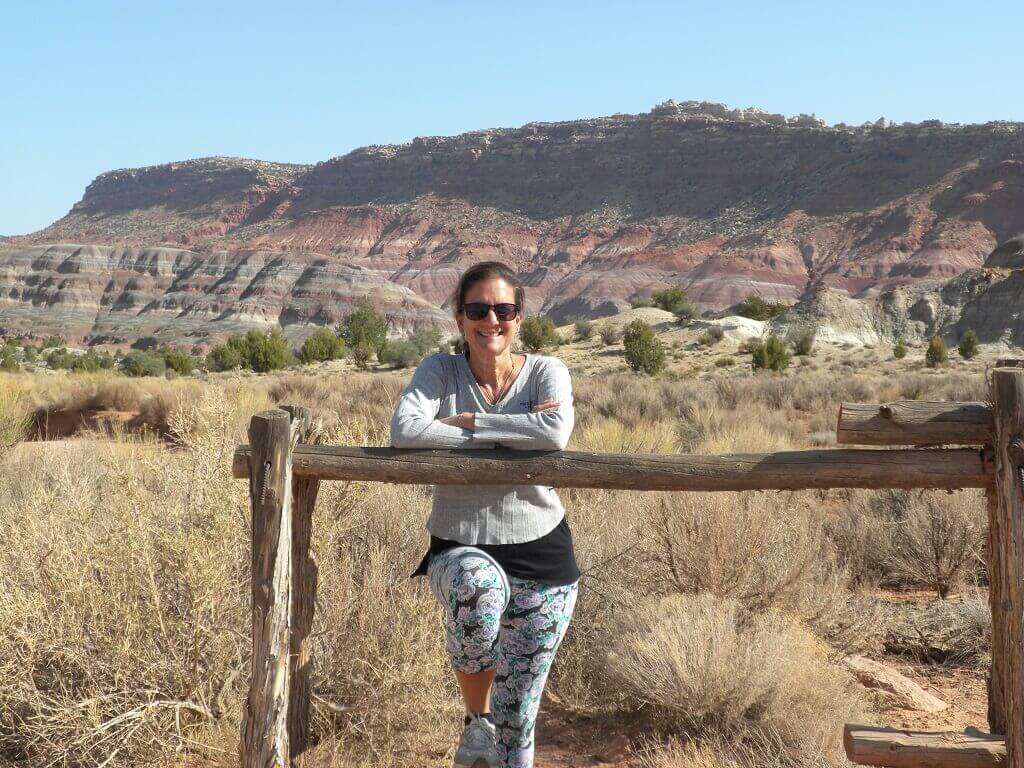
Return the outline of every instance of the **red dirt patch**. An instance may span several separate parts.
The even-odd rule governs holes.
[[[165,440],[169,434],[169,427],[165,424],[155,424],[145,421],[139,413],[131,411],[122,411],[106,409],[54,409],[40,408],[33,416],[29,440],[36,441],[65,439],[84,434],[95,434],[111,435],[119,430],[137,434],[152,433]]]

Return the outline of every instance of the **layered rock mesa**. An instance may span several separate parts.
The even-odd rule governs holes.
[[[951,277],[980,266],[995,245],[1024,229],[1024,125],[1001,122],[973,125],[873,123],[858,127],[828,126],[812,115],[792,118],[698,102],[667,102],[648,113],[480,131],[449,138],[418,138],[405,145],[367,147],[310,167],[216,157],[102,174],[68,214],[50,227],[0,247],[0,266],[27,258],[19,253],[28,245],[66,243],[186,249],[212,264],[232,253],[272,254],[282,261],[320,258],[337,268],[362,268],[390,285],[407,287],[433,307],[443,307],[461,270],[474,261],[496,257],[511,264],[525,277],[529,311],[542,311],[561,322],[573,316],[599,317],[619,311],[630,296],[681,283],[704,308],[722,308],[751,293],[794,299],[821,285],[855,297],[877,296],[900,285]],[[24,303],[30,285],[53,278],[20,272],[29,283],[5,284],[0,323]],[[285,302],[287,287],[266,294],[264,317],[304,324]],[[131,304],[138,313],[168,309],[161,294]]]
[[[204,346],[213,338],[279,324],[296,343],[315,326],[334,326],[359,299],[364,297],[383,310],[390,325],[398,334],[423,324],[455,329],[449,315],[409,290],[364,267],[345,265],[323,255],[300,251],[222,250],[202,253],[180,248],[78,245],[41,245],[6,249],[0,246],[0,328],[7,333],[29,332],[38,337],[57,334],[66,339],[90,343],[192,346]]]
[[[888,289],[876,296],[858,300],[827,286],[814,286],[771,325],[776,333],[788,333],[791,329],[815,327],[823,340],[869,344],[892,343],[898,338],[920,343],[939,335],[950,344],[957,344],[969,330],[974,330],[980,342],[1016,351],[1024,345],[1024,234],[1004,242],[993,250],[981,267],[971,268],[948,280],[925,280]]]

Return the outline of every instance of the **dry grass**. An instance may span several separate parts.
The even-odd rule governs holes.
[[[389,428],[391,415],[406,380],[392,375],[352,374],[345,377],[344,386],[338,386],[338,382],[310,376],[289,376],[278,379],[269,388],[269,397],[273,403],[303,405],[311,408],[315,417],[320,419],[327,429],[342,429],[351,445],[387,446],[390,442]]]
[[[842,724],[859,715],[859,702],[849,679],[828,661],[824,646],[809,632],[775,613],[749,614],[736,602],[703,595],[674,595],[644,604],[622,616],[608,640],[613,644],[606,661],[609,677],[631,707],[640,709],[658,731],[718,736],[731,742],[771,743],[798,764],[825,758],[839,765]]]
[[[642,753],[640,765],[644,768],[745,768],[748,764],[732,757],[733,748],[726,744],[689,741],[671,738],[666,745],[656,744]]]
[[[3,376],[0,379],[0,459],[9,450],[26,437],[31,421],[29,395],[17,377]]]
[[[25,766],[157,764],[183,752],[200,754],[205,765],[233,765],[248,654],[248,515],[244,484],[228,478],[230,450],[243,440],[250,415],[280,402],[311,406],[334,444],[387,445],[390,414],[408,375],[350,373],[336,379],[296,375],[139,382],[97,377],[0,377],[0,435],[26,404],[86,408],[133,408],[169,426],[180,447],[122,433],[112,440],[20,445],[0,457],[0,523],[9,534],[0,574],[0,757]],[[574,489],[562,491],[583,576],[576,614],[553,670],[548,689],[569,706],[597,711],[640,708],[667,732],[685,730],[701,744],[650,753],[651,765],[723,766],[832,765],[842,720],[854,706],[825,642],[839,649],[874,644],[882,632],[876,605],[850,589],[897,580],[885,541],[910,516],[894,514],[890,498],[880,494],[664,494]],[[422,580],[408,580],[426,545],[429,487],[324,483],[313,531],[321,584],[314,633],[317,755],[324,765],[449,765],[459,725],[457,691],[444,654],[441,613]],[[620,375],[574,379],[578,419],[573,448],[603,452],[745,452],[807,447],[812,436],[833,429],[839,400],[893,399],[897,384],[865,373],[668,381]],[[614,667],[627,678],[632,663],[660,682],[657,701],[641,700],[638,690],[605,684]],[[980,376],[949,383],[920,373],[927,395],[976,393]],[[954,644],[966,654],[985,639],[966,618]],[[631,633],[618,662],[607,658],[617,632]],[[716,676],[690,674],[696,659],[707,659]],[[752,653],[770,661],[750,671]],[[758,685],[743,691],[748,674]]]
[[[4,476],[19,478],[0,487],[0,520],[12,532],[0,566],[0,680],[0,755],[31,765],[139,765],[180,750],[197,751],[218,764],[233,764],[248,653],[248,516],[245,485],[229,479],[230,455],[238,439],[236,408],[221,390],[211,388],[198,400],[172,413],[172,426],[183,447],[174,451],[152,441],[24,445],[7,458]],[[424,585],[408,582],[409,564],[423,544],[421,525],[429,498],[418,487],[354,484],[325,487],[319,504],[315,539],[322,584],[316,643],[321,676],[316,682],[315,736],[352,743],[384,765],[394,752],[414,753],[452,741],[455,718],[438,721],[455,693],[444,669],[438,610]]]
[[[795,760],[766,738],[753,738],[745,743],[728,742],[720,738],[702,739],[698,741],[689,741],[672,737],[666,744],[648,744],[640,753],[640,768],[791,768],[795,765],[805,768],[826,768],[837,764],[833,756],[803,756]]]
[[[938,597],[943,598],[963,583],[982,561],[986,538],[987,514],[984,496],[980,491],[961,491],[951,494],[928,492],[916,494],[896,493],[887,494],[893,501],[899,517],[895,528],[896,534],[888,554],[888,570],[893,579],[911,585],[934,589]]]
[[[986,594],[980,589],[974,588],[950,599],[938,599],[924,607],[913,607],[899,615],[888,630],[888,645],[890,649],[924,662],[934,662],[987,669],[990,661],[992,638],[992,618]]]
[[[614,418],[604,417],[592,422],[578,425],[574,430],[569,450],[588,451],[607,453],[650,454],[674,454],[679,452],[679,441],[675,426],[669,422],[660,421],[643,423],[632,429]]]
[[[840,565],[846,573],[852,588],[876,586],[887,577],[886,563],[893,535],[894,521],[883,512],[883,504],[879,493],[860,490],[842,490],[832,492],[838,502],[826,508],[825,526],[828,537],[833,543]]]
[[[220,402],[204,417],[215,422],[183,451],[173,454],[150,442],[68,444],[48,450],[50,461],[40,462],[34,449],[10,455],[6,469],[17,474],[19,482],[0,488],[0,513],[9,535],[0,574],[0,602],[3,716],[0,726],[4,753],[11,758],[42,765],[125,764],[157,758],[169,749],[209,747],[209,727],[232,707],[243,658],[245,579],[244,575],[246,503],[242,488],[228,479],[231,438],[216,423]]]
[[[642,527],[648,560],[654,567],[649,570],[649,580],[657,591],[689,594],[704,593],[735,600],[752,610],[776,608],[797,612],[809,591],[815,591],[827,577],[821,570],[828,565],[828,553],[822,533],[821,517],[808,494],[785,493],[699,494],[661,494],[652,506]]]
[[[61,409],[78,411],[101,410],[136,411],[149,392],[155,390],[164,391],[171,385],[164,380],[155,380],[131,379],[108,373],[95,373],[68,377],[68,387],[62,390],[56,404]]]

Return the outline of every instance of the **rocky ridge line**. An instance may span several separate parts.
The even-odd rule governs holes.
[[[947,125],[935,121],[897,126],[884,119],[860,127],[828,126],[814,115],[787,117],[756,109],[734,110],[720,104],[669,101],[646,113],[473,132],[453,137],[421,137],[402,145],[366,147],[309,167],[219,157],[111,172],[97,178],[67,216],[42,231],[4,243],[3,258],[24,264],[19,248],[53,243],[176,248],[204,254],[244,251],[321,257],[336,267],[361,268],[412,291],[429,306],[443,307],[460,272],[471,262],[495,257],[514,265],[528,285],[529,311],[542,311],[561,323],[575,316],[600,318],[622,310],[630,297],[681,283],[703,309],[720,310],[751,293],[793,301],[821,289],[872,299],[902,287],[935,283],[981,267],[994,247],[1024,229],[1024,126],[1019,124]],[[3,281],[2,317],[29,317],[47,304],[23,305],[26,287]],[[267,312],[286,318],[289,296],[282,294]],[[52,279],[29,271],[17,279],[33,286]],[[63,303],[59,281],[43,302]],[[322,282],[315,291],[329,297],[332,285]]]

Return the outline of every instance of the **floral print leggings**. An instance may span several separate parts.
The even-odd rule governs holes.
[[[490,699],[497,732],[498,768],[533,768],[534,728],[550,666],[569,624],[576,602],[578,582],[564,586],[551,586],[536,581],[507,576],[502,568],[490,555],[475,547],[459,546],[432,556],[427,571],[431,591],[446,610],[446,649],[455,670],[469,674],[497,668]]]

